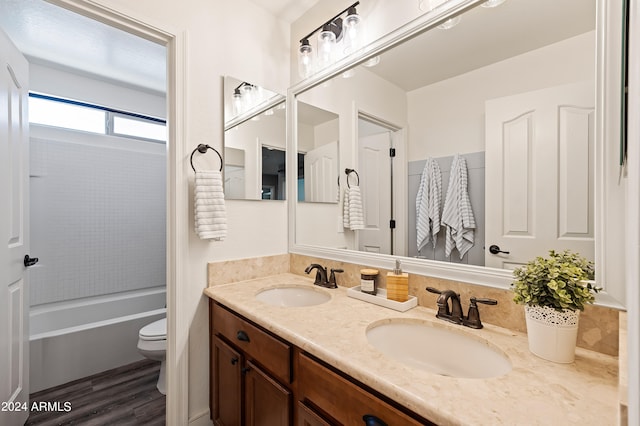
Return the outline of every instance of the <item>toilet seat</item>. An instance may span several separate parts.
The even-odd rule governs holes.
[[[166,318],[161,318],[163,319],[158,320],[143,327],[139,332],[139,340],[150,341],[166,340],[166,333],[167,325]]]

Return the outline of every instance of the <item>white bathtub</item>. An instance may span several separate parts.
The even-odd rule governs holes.
[[[155,288],[44,305],[31,308],[30,313],[30,393],[42,390],[136,361],[143,358],[137,351],[138,332],[142,326],[166,316],[166,287]]]

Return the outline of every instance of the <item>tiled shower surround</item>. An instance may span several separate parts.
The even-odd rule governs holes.
[[[143,147],[150,142],[130,141],[133,149],[111,148],[101,144],[92,144],[92,136],[88,135],[86,143],[71,143],[54,140],[31,138],[30,188],[31,254],[40,259],[38,265],[30,269],[31,305],[35,305],[165,285],[165,180],[165,146]]]

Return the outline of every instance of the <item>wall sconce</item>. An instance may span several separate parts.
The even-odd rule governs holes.
[[[347,55],[356,50],[360,47],[362,29],[362,19],[357,13],[356,8],[359,4],[359,0],[342,11],[301,39],[298,55],[298,67],[299,75],[303,78],[308,77],[318,70],[326,67],[332,64],[343,55]],[[319,32],[317,40],[317,53],[314,58],[314,50],[310,43],[311,37],[317,32]],[[339,46],[343,46],[342,52],[340,52]],[[341,17],[346,14],[344,19]]]

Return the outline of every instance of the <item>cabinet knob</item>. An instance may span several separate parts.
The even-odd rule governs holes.
[[[374,415],[367,414],[363,416],[363,420],[366,426],[388,426],[386,423]]]
[[[249,367],[245,367],[241,369],[241,371],[242,375],[244,375],[250,371],[252,369]]]
[[[245,332],[241,330],[237,332],[237,339],[241,341],[248,342],[250,341],[249,337],[246,332]]]
[[[231,359],[231,363],[232,365],[236,365],[238,363],[239,359],[238,357],[235,357]]]

